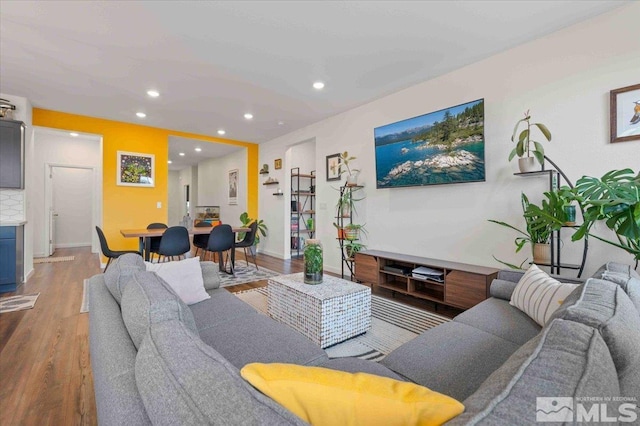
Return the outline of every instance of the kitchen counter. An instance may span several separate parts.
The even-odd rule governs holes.
[[[28,222],[25,220],[4,220],[0,219],[0,226],[18,226],[26,224]]]

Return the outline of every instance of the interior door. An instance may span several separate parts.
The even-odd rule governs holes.
[[[49,235],[48,256],[54,255],[55,249],[55,244],[56,238],[55,240],[56,218],[58,217],[58,213],[56,212],[54,207],[52,206],[49,212]]]

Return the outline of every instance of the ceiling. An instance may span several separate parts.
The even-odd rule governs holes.
[[[247,148],[234,145],[210,143],[207,141],[198,141],[193,139],[171,136],[169,138],[169,150],[168,157],[171,162],[168,166],[169,170],[175,171],[180,170],[188,166],[194,166],[201,162],[211,158],[223,157],[239,150]],[[195,150],[200,148],[200,152]],[[182,157],[180,153],[184,154]]]
[[[142,1],[117,2],[107,1],[0,1],[0,91],[27,98],[36,107],[215,136],[218,129],[225,129],[227,138],[261,143],[420,82],[422,82],[622,5],[626,1],[348,1],[224,1],[208,2]],[[311,88],[317,80],[327,83],[322,92]],[[150,88],[161,92],[155,100],[145,94]],[[242,116],[248,111],[255,116],[250,122]],[[136,118],[136,112],[147,113],[144,119]]]

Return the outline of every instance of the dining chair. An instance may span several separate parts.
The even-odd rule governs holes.
[[[199,234],[193,236],[193,244],[195,248],[196,246],[195,256],[199,255],[197,250],[202,249],[206,254],[209,237],[209,234]],[[202,221],[195,224],[195,227],[212,227],[212,224],[210,222]]]
[[[245,259],[247,266],[249,265],[248,261],[247,248],[250,248],[249,252],[250,252],[257,270],[259,270],[256,260],[255,249],[251,249],[254,245],[258,228],[258,224],[256,220],[249,225],[250,231],[246,233],[242,241],[235,243],[235,248],[244,248]]]
[[[159,248],[160,244],[161,236],[159,237],[150,237],[149,249],[150,257],[150,261],[153,262],[153,255],[158,253]],[[147,226],[146,230],[147,229],[166,229],[169,227],[163,223],[152,223]]]
[[[99,226],[95,226],[98,236],[100,242],[101,250],[104,256],[108,258],[108,261],[103,272],[106,272],[107,269],[112,260],[113,259],[117,258],[122,255],[129,253],[135,253],[141,255],[140,251],[132,250],[127,250],[121,251],[111,250],[108,246],[106,238],[103,232]]]
[[[179,257],[190,251],[191,247],[188,230],[182,226],[174,226],[166,229],[161,238],[158,253],[161,256],[165,259],[169,258],[173,261],[175,256]]]
[[[224,258],[223,253],[234,249],[235,239],[235,234],[234,234],[231,226],[227,224],[222,224],[213,228],[213,229],[209,235],[207,250],[214,253],[218,253],[219,269],[226,272],[226,261]],[[235,271],[233,263],[230,261],[231,274],[235,277]],[[227,255],[227,259],[229,259],[229,255]]]

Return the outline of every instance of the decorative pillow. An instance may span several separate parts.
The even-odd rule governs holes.
[[[551,277],[535,265],[532,265],[524,274],[515,288],[511,297],[510,304],[516,307],[525,313],[540,325],[544,326],[554,312],[558,309],[565,299],[578,285],[574,284],[562,283]]]
[[[463,404],[452,398],[416,384],[364,373],[350,373],[318,367],[301,366],[292,364],[270,364],[252,363],[242,367],[241,376],[259,390],[307,422],[316,426],[322,425],[355,424],[413,425],[441,424],[464,412]]]
[[[105,284],[112,295],[119,305],[121,303],[122,295],[125,287],[133,275],[137,272],[145,270],[145,263],[142,257],[137,254],[129,253],[121,256],[113,260],[107,269],[104,273]]]
[[[210,296],[206,293],[200,264],[199,257],[195,257],[179,261],[160,263],[153,263],[145,262],[147,271],[154,272],[168,283],[182,300],[188,305],[194,304],[210,298]]]
[[[619,285],[629,297],[640,314],[640,275],[629,265],[612,262],[607,262],[594,276],[594,278],[599,278]]]
[[[200,263],[202,271],[204,286],[205,290],[211,290],[219,288],[220,286],[219,267],[217,263],[209,261],[204,261]]]

